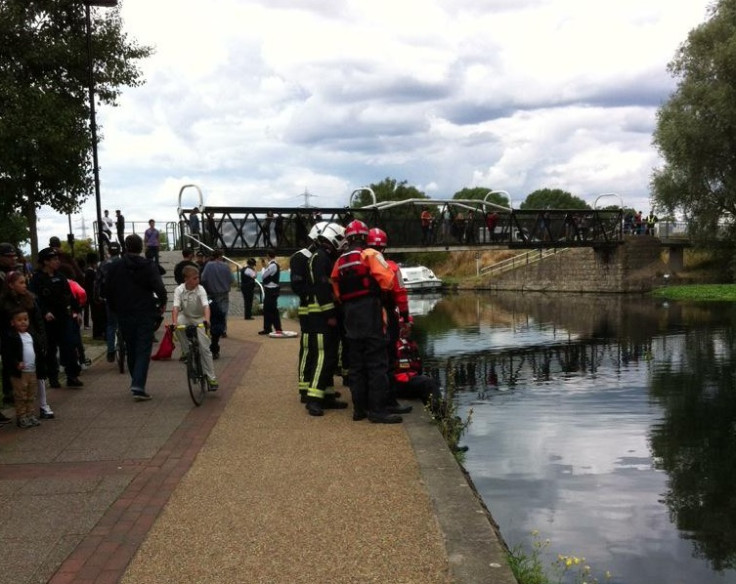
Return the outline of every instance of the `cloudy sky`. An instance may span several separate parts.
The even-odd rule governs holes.
[[[102,209],[121,209],[128,221],[176,221],[177,196],[183,184],[198,184],[208,205],[296,206],[303,203],[305,190],[315,196],[309,202],[319,206],[344,206],[352,189],[389,177],[407,181],[434,198],[447,198],[463,187],[483,186],[508,191],[515,206],[536,188],[562,188],[592,203],[602,193],[619,193],[626,205],[648,211],[650,173],[660,163],[651,143],[656,111],[675,86],[665,67],[690,30],[705,20],[710,0],[620,0],[616,3],[581,0],[228,0],[120,0],[125,29],[131,38],[156,47],[156,54],[141,65],[147,84],[126,90],[117,108],[97,108],[103,141],[100,148]],[[67,218],[45,210],[40,213],[39,241],[69,232]],[[85,224],[89,235],[95,213],[94,196],[72,220],[77,238]],[[185,207],[196,203],[193,188],[185,191]]]

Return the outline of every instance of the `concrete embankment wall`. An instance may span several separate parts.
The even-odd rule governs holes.
[[[584,248],[573,248],[544,259],[496,276],[489,276],[480,283],[479,288],[493,290],[540,291],[549,292],[583,292],[616,293],[646,292],[663,283],[663,275],[669,271],[661,259],[662,248],[658,239],[650,237],[639,237],[628,240],[623,244],[613,248],[600,249]]]

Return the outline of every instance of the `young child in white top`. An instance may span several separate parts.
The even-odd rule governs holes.
[[[36,344],[33,337],[29,331],[29,316],[27,311],[20,309],[13,313],[10,319],[10,323],[13,333],[4,341],[8,346],[2,348],[5,352],[5,365],[9,366],[18,426],[24,429],[30,428],[41,424],[35,416],[35,399],[37,388],[36,365]]]
[[[193,266],[185,266],[182,270],[184,283],[175,288],[172,313],[172,321],[174,325],[197,325],[210,322],[210,309],[205,288],[199,284],[199,270]],[[215,375],[214,366],[209,338],[204,327],[198,327],[197,332],[203,371],[208,380],[209,388],[213,391],[219,388],[219,384]],[[182,351],[182,357],[186,352],[187,342],[184,330],[177,329],[177,335]]]

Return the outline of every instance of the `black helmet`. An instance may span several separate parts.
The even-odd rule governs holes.
[[[119,243],[115,242],[110,242],[108,246],[109,253],[112,255],[119,255],[121,251],[121,247]]]

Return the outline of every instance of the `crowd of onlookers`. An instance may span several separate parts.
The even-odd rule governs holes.
[[[48,246],[39,252],[37,266],[32,266],[10,243],[0,243],[0,352],[2,356],[2,392],[3,406],[14,406],[17,425],[23,429],[39,425],[39,419],[54,419],[54,413],[46,399],[46,387],[61,388],[60,369],[64,370],[66,387],[80,388],[84,385],[79,375],[90,363],[85,353],[81,330],[91,322],[99,326],[92,300],[94,296],[93,289],[98,260],[97,253],[90,253],[83,261],[74,259],[62,251],[59,237],[51,237]],[[7,424],[11,419],[0,413],[0,424]]]

